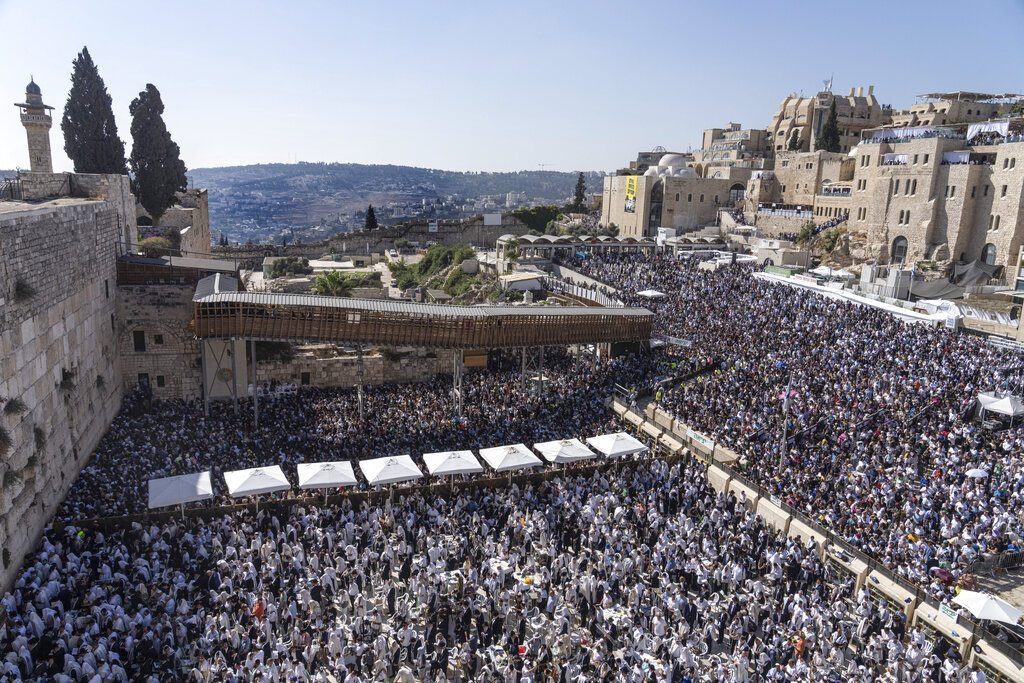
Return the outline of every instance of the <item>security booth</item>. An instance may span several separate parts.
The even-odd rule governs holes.
[[[883,601],[893,609],[905,613],[908,624],[912,621],[917,602],[916,596],[897,582],[876,571],[871,571],[865,583],[872,598]]]
[[[1020,655],[1012,656],[1005,644],[997,643],[987,639],[977,641],[971,651],[970,664],[985,673],[987,683],[1012,683],[1024,681],[1024,665],[1020,661]]]
[[[864,585],[870,570],[868,564],[860,558],[846,551],[840,546],[833,544],[826,549],[825,560],[826,569],[850,575],[854,578],[854,591],[858,590]]]
[[[968,660],[971,634],[969,628],[959,625],[956,620],[955,611],[948,607],[942,606],[937,608],[927,603],[922,602],[915,611],[913,626],[923,632],[927,641],[932,645],[929,654],[934,653],[942,657],[949,648],[953,648],[959,652],[963,661]]]

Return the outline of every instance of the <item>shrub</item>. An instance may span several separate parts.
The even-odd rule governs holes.
[[[41,449],[45,446],[46,442],[46,433],[42,428],[38,426],[34,426],[33,430],[34,438],[36,449]]]
[[[12,441],[9,432],[0,424],[0,456],[7,454],[12,445]]]
[[[22,277],[15,278],[13,295],[16,302],[26,302],[35,296],[36,292],[35,288]]]
[[[309,265],[308,259],[302,257],[292,256],[277,259],[270,264],[265,271],[264,276],[269,279],[272,279],[289,275],[299,275],[312,273],[313,269]]]
[[[58,387],[62,390],[67,391],[72,390],[76,386],[74,380],[76,374],[73,369],[62,368],[62,377]]]
[[[139,242],[138,246],[141,253],[145,256],[150,258],[154,258],[166,255],[172,250],[172,244],[166,237],[147,237]]]
[[[4,414],[11,415],[21,414],[27,410],[27,405],[19,398],[11,398],[5,403],[3,410]]]

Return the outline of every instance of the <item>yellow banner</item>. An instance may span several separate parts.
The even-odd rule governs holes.
[[[637,189],[637,176],[629,176],[627,179],[625,195],[625,204],[624,211],[628,213],[635,213]]]

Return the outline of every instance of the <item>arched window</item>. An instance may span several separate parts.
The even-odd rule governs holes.
[[[901,263],[905,261],[908,248],[908,242],[905,237],[899,236],[892,243],[890,263]]]
[[[983,249],[981,258],[984,263],[995,266],[997,250],[994,244],[988,243]]]
[[[737,183],[730,186],[730,202],[735,203],[742,202],[745,196],[745,185]]]

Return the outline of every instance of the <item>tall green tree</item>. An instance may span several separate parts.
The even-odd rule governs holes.
[[[582,213],[585,209],[585,205],[586,185],[584,175],[581,171],[578,176],[574,192],[574,197],[571,206],[574,213]]]
[[[366,231],[377,230],[379,226],[375,214],[372,204],[368,206],[364,224],[364,230]]]
[[[821,150],[829,152],[839,152],[841,149],[840,134],[835,99],[833,98],[829,111],[828,117],[819,136],[816,147]]]
[[[798,129],[794,129],[791,134],[788,143],[788,151],[799,151],[800,147],[800,141]]]
[[[148,85],[130,105],[132,120],[131,129],[133,144],[130,160],[132,171],[134,175],[133,188],[143,207],[157,220],[176,200],[176,193],[187,189],[186,165],[180,159],[180,149],[172,139],[162,118],[164,107],[159,91],[152,84]]]
[[[61,125],[65,143],[64,148],[77,173],[127,174],[124,144],[118,136],[112,106],[112,100],[87,48],[83,48],[73,61],[72,83],[64,109]]]

